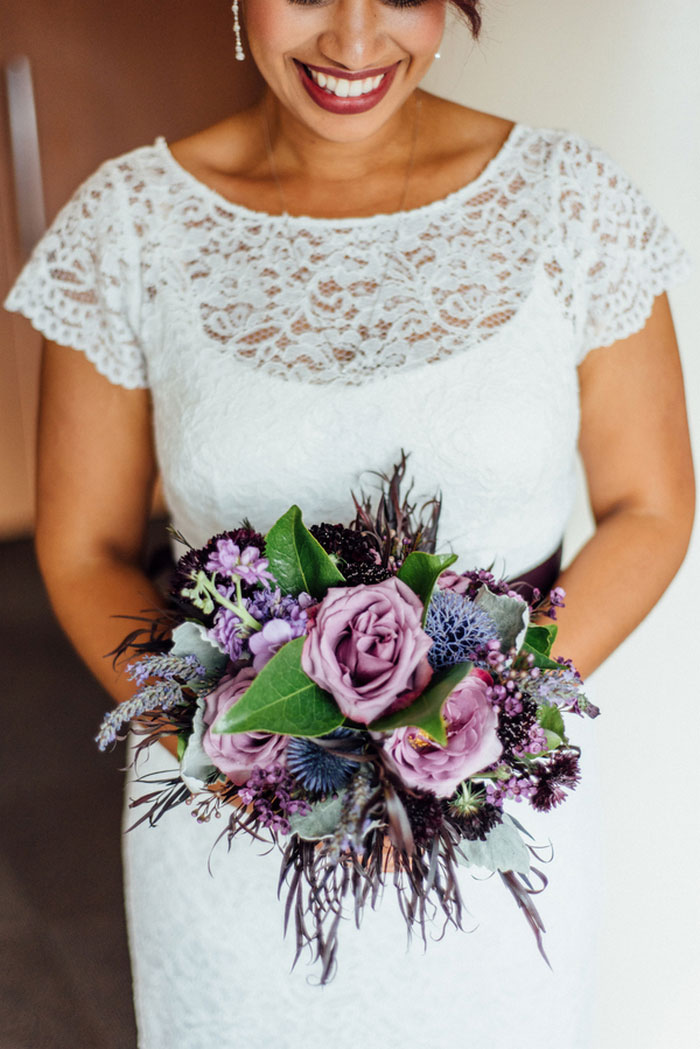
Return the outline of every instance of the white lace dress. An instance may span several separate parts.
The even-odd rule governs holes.
[[[179,168],[162,140],[106,164],[76,193],[39,246],[7,301],[54,341],[82,350],[110,382],[151,389],[158,458],[174,523],[195,545],[246,516],[263,532],[294,502],[309,522],[348,520],[351,515],[350,490],[371,487],[370,470],[388,471],[405,448],[419,495],[442,491],[441,546],[459,552],[462,568],[492,564],[513,576],[544,560],[558,546],[572,506],[579,416],[577,366],[587,352],[641,329],[657,294],[684,276],[687,263],[678,242],[611,160],[573,135],[519,126],[478,179],[440,201],[398,215],[336,220],[267,215],[230,203]],[[220,826],[199,827],[184,808],[125,838],[127,899],[141,1049],[298,1049],[480,1045],[484,1049],[576,1049],[589,1045],[595,886],[601,876],[595,851],[595,787],[584,753],[584,783],[567,804],[546,817],[517,812],[538,838],[556,843],[549,888],[540,902],[553,972],[546,968],[514,903],[497,882],[464,879],[464,893],[478,929],[407,950],[403,926],[389,892],[358,934],[349,922],[341,940],[340,973],[332,985],[319,989],[303,959],[291,976],[292,943],[282,939],[282,909],[276,898],[277,857],[243,841],[216,848],[207,871],[208,852]],[[576,738],[586,747],[591,725],[581,725]]]

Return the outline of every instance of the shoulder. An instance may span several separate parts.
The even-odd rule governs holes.
[[[153,224],[157,222],[187,188],[187,174],[179,169],[164,139],[159,138],[152,144],[143,146],[103,162],[78,188],[56,218],[54,224],[63,227],[76,224],[86,231],[92,228],[101,237],[136,234],[141,240]]]
[[[539,196],[548,197],[561,180],[579,184],[582,191],[615,171],[615,166],[608,156],[577,133],[566,129],[527,125],[501,116],[476,110],[424,93],[422,98],[423,114],[421,121],[424,140],[420,148],[423,156],[430,157],[436,169],[452,168],[454,185],[466,185],[493,162],[494,180],[508,185],[515,179],[520,186],[523,182]]]

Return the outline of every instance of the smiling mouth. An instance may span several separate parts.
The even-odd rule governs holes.
[[[389,72],[389,69],[377,72],[373,75],[351,74],[345,77],[332,74],[327,70],[317,69],[299,61],[299,64],[310,79],[322,90],[329,95],[342,99],[351,98],[360,98],[372,94],[380,89]]]

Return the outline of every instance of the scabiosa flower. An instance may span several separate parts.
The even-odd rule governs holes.
[[[447,590],[438,590],[431,599],[425,624],[425,631],[434,640],[427,659],[435,670],[473,659],[486,644],[497,636],[498,630],[492,618],[472,601],[457,593]]]
[[[324,524],[311,526],[310,531],[323,548],[338,562],[340,570],[349,585],[370,584],[380,582],[389,577],[392,573],[382,565],[378,552],[372,545],[367,536],[360,531],[347,528],[339,524]]]
[[[430,793],[419,792],[411,794],[398,790],[398,795],[406,811],[410,822],[415,844],[420,847],[428,847],[439,833],[444,823],[444,816],[442,804],[436,796]]]
[[[215,551],[210,554],[206,566],[208,570],[229,577],[237,576],[251,587],[260,583],[265,587],[269,586],[269,581],[275,579],[268,570],[269,563],[266,558],[262,557],[259,548],[254,546],[247,546],[242,549],[231,538],[225,537],[217,540]]]
[[[566,799],[566,792],[565,788],[574,789],[580,780],[580,773],[577,755],[571,751],[559,754],[555,754],[548,762],[540,764],[536,773],[536,784],[530,800],[534,808],[540,811],[548,811]]]
[[[487,802],[485,792],[481,789],[476,789],[468,783],[463,783],[456,795],[446,804],[451,820],[459,829],[463,837],[469,840],[485,840],[491,828],[501,822],[502,818],[501,810],[496,806]]]
[[[320,741],[308,738],[292,738],[287,747],[287,767],[304,789],[321,794],[337,792],[348,784],[358,767],[358,763],[334,753],[335,746],[326,746]],[[356,732],[346,729],[339,729],[321,739],[329,741],[340,741],[338,749],[345,753],[351,752],[360,753],[364,745]]]

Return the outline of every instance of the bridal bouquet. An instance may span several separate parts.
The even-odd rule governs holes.
[[[486,570],[454,571],[455,556],[433,554],[440,503],[432,499],[418,514],[400,492],[405,456],[383,488],[376,514],[368,500],[357,501],[353,524],[323,524],[306,529],[298,506],[291,507],[263,537],[249,525],[215,536],[201,549],[189,548],[180,560],[171,589],[175,612],[129,634],[116,654],[136,653],[128,669],[138,691],[105,717],[97,741],[103,750],[130,724],[139,738],[135,756],[165,737],[177,738],[179,769],[131,806],[146,808],[138,822],[156,822],[175,806],[186,802],[199,822],[225,814],[224,839],[243,832],[276,843],[282,852],[280,886],[287,891],[285,927],[293,917],[298,956],[308,943],[326,983],[335,968],[343,900],[349,900],[358,922],[367,903],[374,906],[386,881],[394,884],[407,925],[423,933],[436,910],[460,927],[462,906],[457,867],[498,874],[523,911],[541,947],[543,927],[532,897],[546,885],[545,875],[531,864],[538,851],[524,828],[503,805],[513,799],[545,812],[560,803],[579,780],[579,750],[569,742],[564,715],[599,713],[583,696],[580,678],[571,664],[550,657],[557,625],[540,623],[542,615],[555,619],[563,592],[521,594]]]

